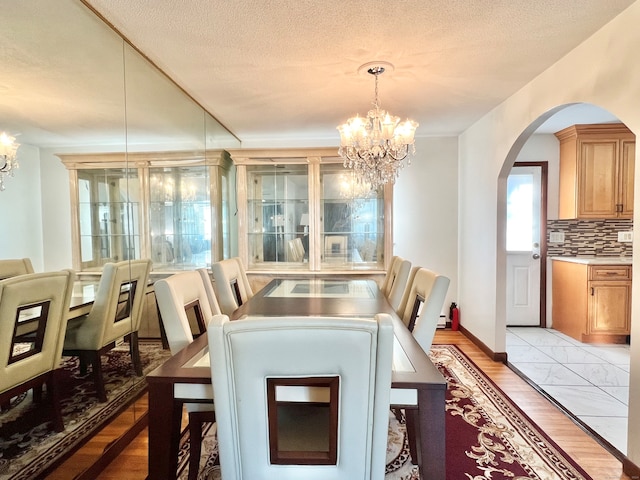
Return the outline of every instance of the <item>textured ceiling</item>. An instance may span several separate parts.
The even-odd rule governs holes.
[[[356,113],[365,114],[373,98],[374,84],[372,76],[357,73],[359,65],[376,60],[390,61],[396,68],[380,77],[379,92],[382,106],[398,116],[415,118],[420,124],[418,136],[458,134],[582,42],[630,4],[632,0],[471,0],[398,0],[394,1],[324,0],[86,0],[99,13],[243,141],[243,145],[267,145],[275,143],[336,144],[339,138],[335,126]]]
[[[82,3],[94,9],[239,138],[244,146],[335,146],[340,140],[335,126],[356,113],[366,114],[374,95],[374,81],[371,75],[358,74],[358,66],[371,61],[388,61],[396,67],[381,77],[379,89],[382,106],[397,116],[414,118],[420,123],[417,136],[458,134],[581,42],[631,4],[633,0],[312,0],[5,0],[0,21],[0,129],[19,135],[18,142],[43,147],[110,145],[121,151],[126,136],[127,148],[196,148],[202,137],[201,116],[170,83],[122,45],[117,36]],[[547,131],[556,131],[571,122],[590,123],[614,118],[604,112],[579,106],[553,116]],[[228,136],[217,134],[213,136],[224,144]]]

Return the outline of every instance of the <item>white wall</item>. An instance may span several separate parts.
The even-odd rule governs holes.
[[[459,228],[459,297],[463,314],[461,323],[495,352],[505,351],[505,254],[504,250],[505,178],[525,138],[558,107],[575,102],[588,102],[609,110],[638,135],[640,131],[640,64],[635,61],[640,43],[640,2],[636,2],[602,29],[467,130],[460,138]],[[640,342],[631,340],[628,458],[636,465],[640,465],[640,429],[630,427],[640,425]],[[640,282],[633,282],[632,339],[640,339]],[[635,234],[640,236],[640,194],[636,199],[634,224]],[[640,251],[634,251],[634,278],[640,278]],[[635,185],[640,188],[640,169],[636,169]]]
[[[457,213],[458,209],[457,200],[457,154],[457,137],[416,138],[416,154],[410,166],[406,166],[401,172],[394,189],[394,209],[393,216],[394,244],[393,253],[411,261],[413,265],[424,267],[451,278],[451,282],[443,308],[443,313],[448,316],[449,306],[452,301],[457,301]]]
[[[72,256],[71,209],[69,172],[64,166],[59,157],[55,156],[53,151],[46,149],[41,149],[41,163],[40,167],[42,179],[42,229],[43,235],[44,269],[49,271],[67,268],[72,268]]]
[[[29,145],[21,145],[17,152],[19,167],[15,172],[14,177],[5,177],[5,190],[0,193],[0,258],[4,259],[29,257],[31,260],[35,271],[44,271],[44,259],[42,229],[40,166],[39,150]]]

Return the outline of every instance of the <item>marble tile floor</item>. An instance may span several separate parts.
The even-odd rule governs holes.
[[[627,428],[630,354],[628,345],[584,344],[556,330],[531,327],[507,327],[506,346],[509,365],[510,364],[585,426],[594,432],[622,454],[627,454]]]

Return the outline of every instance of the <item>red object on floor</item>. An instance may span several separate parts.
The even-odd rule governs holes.
[[[459,328],[459,309],[454,301],[451,305],[450,308],[450,315],[449,317],[451,321],[451,327],[453,331],[457,331]]]

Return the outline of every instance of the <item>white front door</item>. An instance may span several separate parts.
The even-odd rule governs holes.
[[[506,277],[507,285],[507,315],[506,322],[508,326],[540,326],[540,271],[540,220],[541,198],[541,166],[514,166],[511,171],[507,183],[507,273]]]

